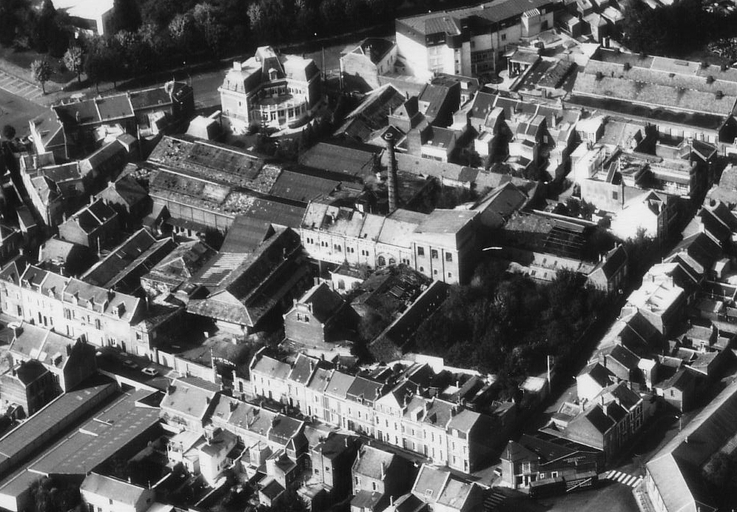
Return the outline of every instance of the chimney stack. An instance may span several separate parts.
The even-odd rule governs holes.
[[[388,165],[387,181],[388,187],[388,213],[390,214],[397,209],[397,188],[396,163],[394,143],[394,134],[390,131],[386,131],[382,137],[385,142],[389,160]]]

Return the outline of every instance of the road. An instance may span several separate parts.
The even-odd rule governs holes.
[[[0,88],[0,127],[9,124],[16,128],[17,134],[21,136],[29,133],[28,121],[36,117],[40,114],[46,111],[46,108],[4,90]]]

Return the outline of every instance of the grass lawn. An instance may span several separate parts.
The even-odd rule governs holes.
[[[75,74],[69,71],[64,67],[62,58],[56,58],[43,54],[39,54],[33,51],[17,51],[12,48],[0,47],[0,59],[4,60],[28,73],[20,77],[33,82],[33,78],[30,72],[31,62],[45,57],[50,63],[54,71],[50,81],[61,84],[64,84],[75,78]]]

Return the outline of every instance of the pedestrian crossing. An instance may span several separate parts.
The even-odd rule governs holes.
[[[634,488],[641,482],[642,478],[637,476],[631,475],[615,470],[611,470],[604,473],[600,476],[600,480],[609,480],[617,482]]]
[[[14,76],[0,69],[0,88],[12,94],[25,98],[26,100],[33,101],[43,96],[41,87],[27,81]]]
[[[484,501],[484,512],[492,512],[496,510],[506,499],[506,495],[501,492],[497,490],[494,490],[490,493],[489,493]]]

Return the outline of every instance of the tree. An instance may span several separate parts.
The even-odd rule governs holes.
[[[42,58],[34,61],[31,65],[31,72],[35,80],[41,84],[43,94],[46,94],[45,88],[45,84],[51,77],[53,72],[52,68],[50,64],[46,58]]]
[[[3,126],[2,131],[2,135],[5,140],[9,141],[14,139],[16,134],[16,129],[11,125],[7,124]]]
[[[66,51],[63,58],[64,64],[69,70],[74,72],[77,76],[78,82],[81,83],[81,75],[83,68],[84,61],[83,58],[83,50],[78,46],[71,46]]]
[[[184,13],[175,15],[168,25],[168,31],[175,46],[184,54],[184,58],[187,59],[193,42],[193,33],[195,29],[194,20],[191,12]]]
[[[213,56],[219,55],[225,40],[226,30],[224,25],[221,20],[222,14],[217,8],[210,4],[206,3],[200,3],[195,6],[192,12],[194,22],[206,45]]]
[[[140,11],[136,0],[114,0],[113,9],[113,26],[116,33],[122,30],[132,32],[136,32],[142,23]]]

